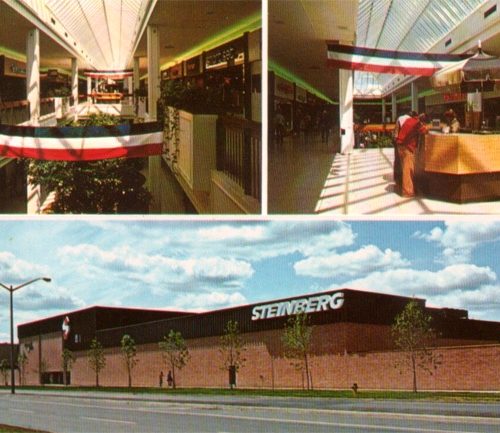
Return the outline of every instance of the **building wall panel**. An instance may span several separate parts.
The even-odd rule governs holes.
[[[389,328],[370,327],[366,325],[338,324],[317,326],[314,333],[314,346],[310,359],[313,387],[320,389],[349,389],[355,381],[361,389],[412,389],[411,371],[400,372],[396,364],[403,354],[390,348],[390,344],[385,340],[386,350],[361,350],[371,345],[375,347],[389,334]],[[441,347],[435,350],[442,356],[442,365],[431,375],[422,371],[418,372],[419,388],[442,390],[500,390],[500,344],[459,346],[464,343],[453,339],[454,347]],[[246,362],[237,375],[237,386],[244,388],[303,388],[306,379],[282,354],[281,329],[243,335],[246,345],[244,355]],[[177,385],[181,387],[228,387],[228,373],[222,369],[223,360],[220,351],[220,337],[208,337],[187,340],[191,358],[186,366],[176,373]],[[133,386],[159,386],[159,373],[163,371],[165,388],[168,369],[157,344],[138,345],[138,363],[132,374]],[[120,347],[105,349],[107,365],[100,375],[100,385],[105,386],[127,386],[127,374]],[[89,368],[86,351],[77,352],[77,359],[72,371],[72,384],[92,386],[96,383],[94,372]],[[43,338],[46,348],[55,341]]]

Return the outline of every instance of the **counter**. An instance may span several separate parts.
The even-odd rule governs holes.
[[[468,134],[464,133],[446,134],[431,132],[425,136],[425,141],[419,150],[416,167],[416,179],[417,187],[424,196],[460,203],[494,200],[500,199],[500,134]]]

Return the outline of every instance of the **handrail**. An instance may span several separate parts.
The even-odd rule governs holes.
[[[260,200],[261,196],[261,127],[260,123],[245,119],[234,117],[224,116],[220,116],[217,121],[217,169],[225,174],[244,189],[244,193]]]
[[[27,100],[16,100],[12,101],[8,101],[0,102],[0,110],[27,106],[29,105],[29,101]],[[53,102],[54,101],[54,97],[49,97],[47,98],[41,98],[40,102],[41,104]]]

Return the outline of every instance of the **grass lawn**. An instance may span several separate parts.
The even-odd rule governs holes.
[[[48,433],[43,431],[28,429],[24,428],[0,424],[0,433],[20,433],[24,432],[39,433]]]
[[[364,391],[360,389],[355,397],[351,390],[280,390],[258,389],[238,389],[184,388],[170,389],[166,388],[126,387],[78,387],[46,386],[44,387],[24,387],[20,389],[42,391],[58,390],[56,391],[90,392],[146,394],[179,395],[231,395],[238,396],[301,397],[330,398],[388,399],[409,400],[429,400],[455,402],[500,402],[500,392],[483,393],[473,392],[429,392],[425,391],[416,393],[408,391]]]

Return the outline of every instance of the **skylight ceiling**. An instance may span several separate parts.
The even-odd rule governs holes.
[[[52,16],[62,27],[61,33],[66,33],[75,40],[85,54],[89,56],[88,62],[95,68],[101,70],[117,70],[126,69],[129,65],[135,48],[144,29],[144,25],[157,0],[22,0],[25,4],[31,5],[40,16]],[[43,8],[39,7],[41,2]]]
[[[355,44],[364,47],[425,53],[431,51],[435,44],[439,41],[479,7],[490,0],[403,0],[360,0],[359,5],[357,23],[357,38]],[[394,75],[386,74],[374,74],[362,72],[355,72],[355,89],[364,94],[380,95],[382,87],[394,78]],[[379,87],[377,90],[373,83],[378,83]]]

